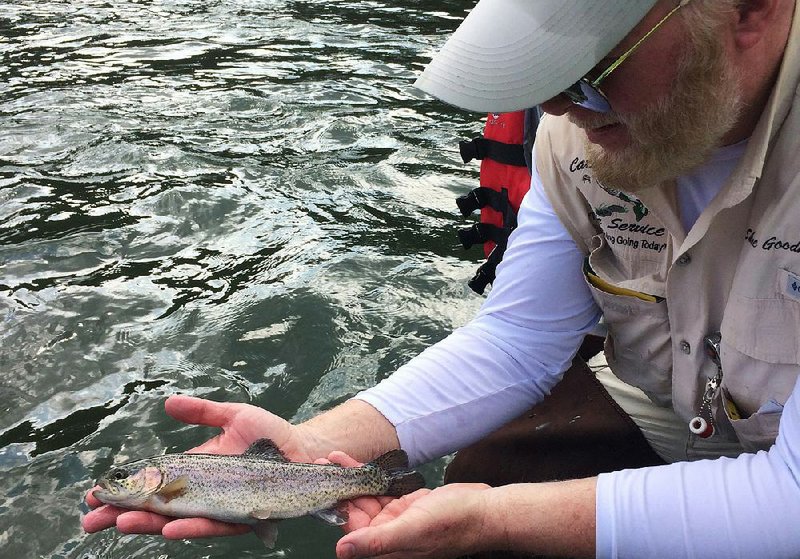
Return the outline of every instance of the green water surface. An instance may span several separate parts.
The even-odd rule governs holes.
[[[164,414],[163,399],[177,392],[262,406],[290,420],[303,420],[372,385],[471,317],[482,301],[465,287],[481,255],[461,251],[454,233],[461,222],[452,199],[476,186],[476,167],[461,165],[456,142],[477,134],[482,116],[455,111],[411,88],[415,76],[473,3],[457,1],[127,0],[0,0],[0,558],[250,557],[330,558],[340,531],[309,518],[283,521],[276,549],[268,552],[254,536],[170,543],[159,537],[121,535],[114,530],[86,536],[79,527],[83,494],[114,461],[187,449],[214,434],[213,430],[182,425]],[[440,481],[441,463],[421,468],[432,485]]]

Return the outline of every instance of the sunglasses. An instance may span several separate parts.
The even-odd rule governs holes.
[[[649,31],[632,46],[615,60],[596,78],[592,80],[585,76],[562,92],[571,102],[581,107],[595,112],[606,113],[611,111],[611,106],[606,96],[600,88],[600,84],[617,68],[637,50],[639,46],[681,8],[688,4],[692,0],[681,0],[679,4],[669,12]]]

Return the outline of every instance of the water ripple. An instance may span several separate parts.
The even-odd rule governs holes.
[[[0,0],[0,331],[0,530],[0,548],[14,557],[264,556],[256,538],[182,543],[104,533],[85,537],[78,528],[78,503],[94,477],[116,459],[185,448],[214,433],[178,424],[163,414],[163,399],[176,391],[262,405],[287,418],[300,419],[327,408],[384,377],[404,361],[466,320],[480,302],[464,287],[478,259],[458,250],[454,229],[460,223],[452,198],[473,187],[477,172],[458,163],[457,141],[479,130],[478,118],[435,103],[410,87],[415,75],[467,9],[462,1],[315,0]],[[330,557],[338,533],[304,521],[287,522],[274,555],[285,557]],[[48,523],[47,535],[30,528]]]

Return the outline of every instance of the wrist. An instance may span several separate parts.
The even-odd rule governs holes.
[[[482,515],[480,519],[482,547],[484,551],[513,550],[509,537],[509,520],[507,516],[512,503],[509,502],[506,486],[491,487],[483,493],[484,500]]]
[[[486,515],[484,535],[488,549],[507,550],[536,555],[582,557],[595,557],[595,502],[596,478],[556,482],[514,484],[493,488],[486,493]]]
[[[330,454],[330,450],[326,450],[328,446],[324,437],[311,425],[307,421],[299,424],[293,425],[294,435],[301,448],[303,448],[308,457],[308,461],[311,462],[320,458],[326,458]]]
[[[360,461],[367,462],[388,451],[400,447],[395,428],[379,411],[369,404],[360,400],[353,399],[296,426],[296,434],[306,447],[308,453],[314,458],[325,458],[333,451],[342,451]]]

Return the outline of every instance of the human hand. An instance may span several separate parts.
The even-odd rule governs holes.
[[[490,487],[483,484],[451,484],[433,490],[423,489],[397,499],[385,501],[381,509],[377,510],[377,500],[363,498],[356,500],[350,508],[350,520],[346,527],[353,530],[337,542],[336,552],[339,559],[355,559],[365,557],[388,559],[413,558],[427,558],[446,559],[485,549],[488,542],[493,541],[484,532],[484,513],[487,508],[485,494]]]
[[[336,552],[339,559],[413,559],[417,558],[446,559],[491,550],[512,550],[535,556],[595,557],[596,477],[562,482],[515,484],[493,488],[484,484],[450,484],[433,490],[423,489],[399,498],[363,497],[351,501],[348,506],[349,520],[344,527],[349,533],[337,542]],[[342,452],[329,454],[329,461],[345,466],[362,465]]]
[[[347,513],[348,520],[342,527],[345,532],[350,532],[360,528],[369,526],[372,521],[391,501],[395,500],[395,497],[372,496],[363,496],[351,500],[347,502]],[[340,451],[335,451],[330,453],[327,459],[317,459],[315,463],[332,463],[347,467],[360,467],[365,464],[356,460],[345,453]]]
[[[222,433],[188,452],[219,454],[239,454],[245,451],[254,440],[269,437],[290,460],[309,462],[315,458],[307,451],[308,446],[292,425],[279,417],[261,408],[247,404],[215,402],[203,399],[175,394],[166,400],[165,409],[170,416],[185,423],[222,428]],[[250,530],[250,526],[225,523],[205,518],[175,519],[144,511],[130,511],[102,503],[93,496],[94,488],[86,494],[86,502],[93,509],[82,520],[83,530],[91,533],[115,526],[123,533],[161,534],[168,539],[179,539],[243,534]]]

